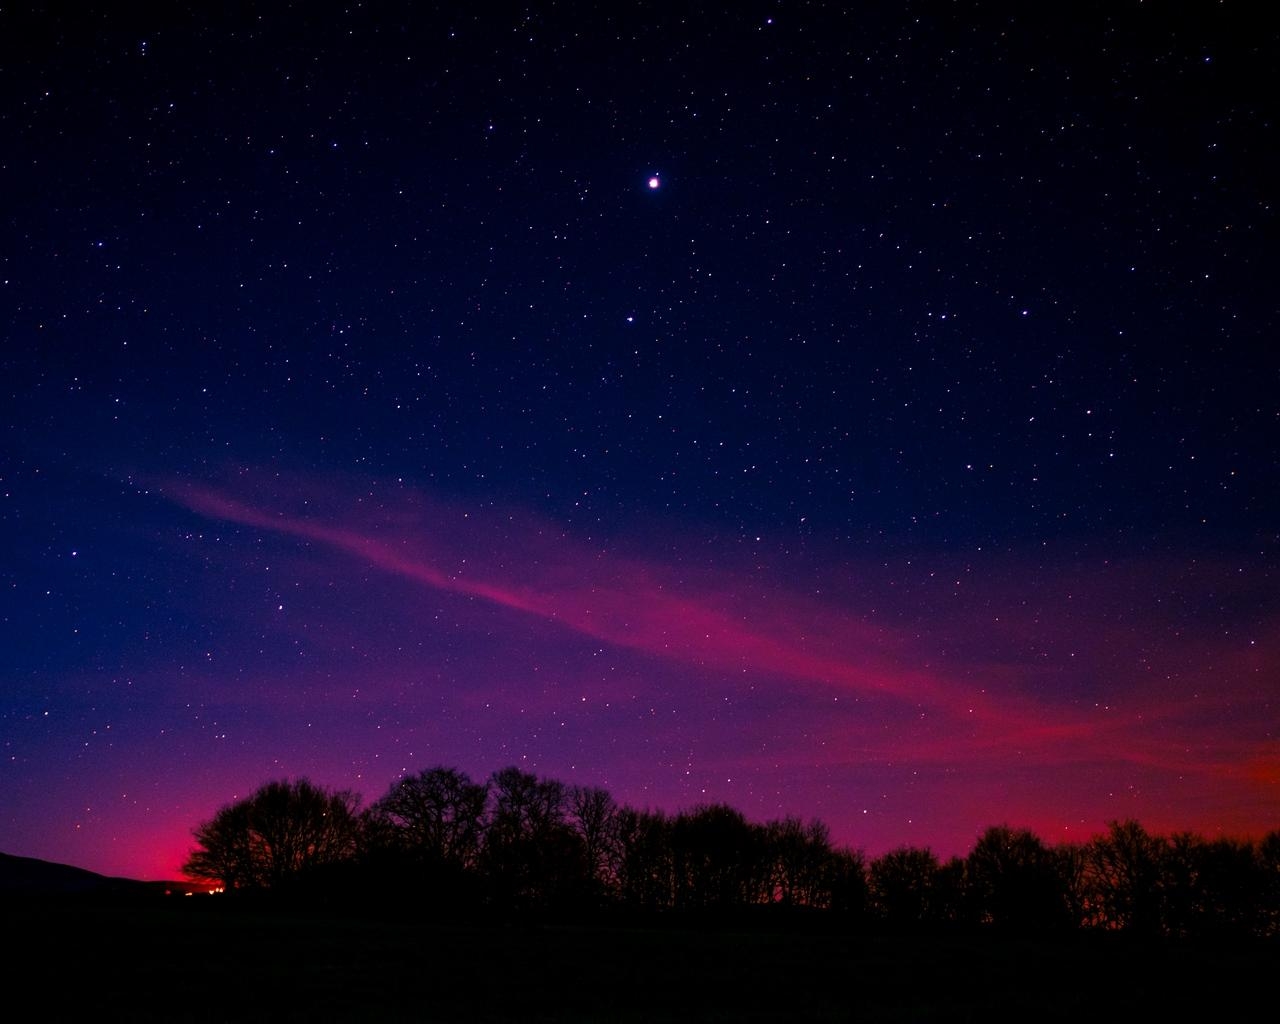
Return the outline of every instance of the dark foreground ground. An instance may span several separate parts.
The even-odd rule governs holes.
[[[1134,943],[1117,936],[1079,936],[1030,942],[990,936],[855,936],[789,928],[484,925],[432,925],[218,906],[215,897],[196,896],[123,906],[67,902],[6,908],[6,936],[14,945],[4,964],[9,1001],[29,1006],[32,1020],[225,1021],[611,1021],[1102,1021],[1254,1019],[1253,1006],[1271,1006],[1280,953],[1275,945]]]

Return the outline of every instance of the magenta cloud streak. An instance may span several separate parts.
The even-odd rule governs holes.
[[[821,745],[798,744],[792,757],[816,765],[905,762],[928,766],[1013,764],[1039,774],[1043,791],[1079,801],[1079,773],[1153,773],[1171,787],[1152,807],[1176,801],[1177,787],[1198,787],[1200,803],[1217,786],[1228,804],[1254,807],[1276,788],[1277,745],[1257,719],[1239,721],[1240,707],[1257,705],[1257,673],[1275,665],[1272,657],[1201,632],[1193,641],[1169,636],[1159,618],[1116,624],[1107,614],[1109,587],[1159,586],[1167,572],[1131,567],[1090,578],[1062,572],[1069,603],[1046,601],[1042,614],[991,616],[990,608],[1025,609],[1015,582],[968,581],[968,598],[944,614],[926,609],[913,624],[909,611],[876,621],[846,605],[799,594],[793,588],[727,567],[693,571],[674,563],[606,552],[571,539],[564,531],[522,513],[473,515],[404,490],[364,487],[360,493],[380,491],[378,501],[358,501],[304,481],[279,482],[269,497],[176,481],[163,489],[171,498],[203,516],[285,536],[430,589],[477,599],[601,642],[688,667],[697,679],[709,672],[766,684],[811,705],[823,693],[851,702],[837,715],[811,714],[802,731]],[[1020,629],[1037,645],[1067,652],[1053,659],[1023,657]],[[1082,691],[1078,678],[1105,674],[1106,701]],[[935,634],[962,638],[963,653],[938,653]],[[1272,651],[1276,631],[1262,622],[1260,636]],[[1147,655],[1130,663],[1125,658],[1136,640]],[[1211,666],[1215,685],[1205,688],[1196,677]]]

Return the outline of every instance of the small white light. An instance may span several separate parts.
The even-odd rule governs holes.
[[[655,190],[659,188],[661,183],[659,176],[654,175],[649,178],[647,184],[651,190]]]

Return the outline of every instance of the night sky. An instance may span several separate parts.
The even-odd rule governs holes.
[[[402,774],[450,764],[480,779],[508,764],[666,811],[725,801],[754,819],[821,816],[837,841],[876,854],[905,843],[960,854],[992,823],[1031,827],[1048,841],[1084,841],[1114,819],[1235,836],[1280,826],[1280,390],[1276,263],[1280,34],[1258,4],[1115,2],[1065,5],[950,3],[592,4],[169,4],[4,6],[0,19],[0,850],[136,877],[176,877],[198,821],[270,779],[299,776],[376,799]]]

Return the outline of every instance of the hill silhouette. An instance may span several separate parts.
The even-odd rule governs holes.
[[[146,882],[129,878],[106,876],[85,869],[35,858],[0,853],[0,892],[8,896],[143,896],[191,890],[191,883],[171,882]]]

